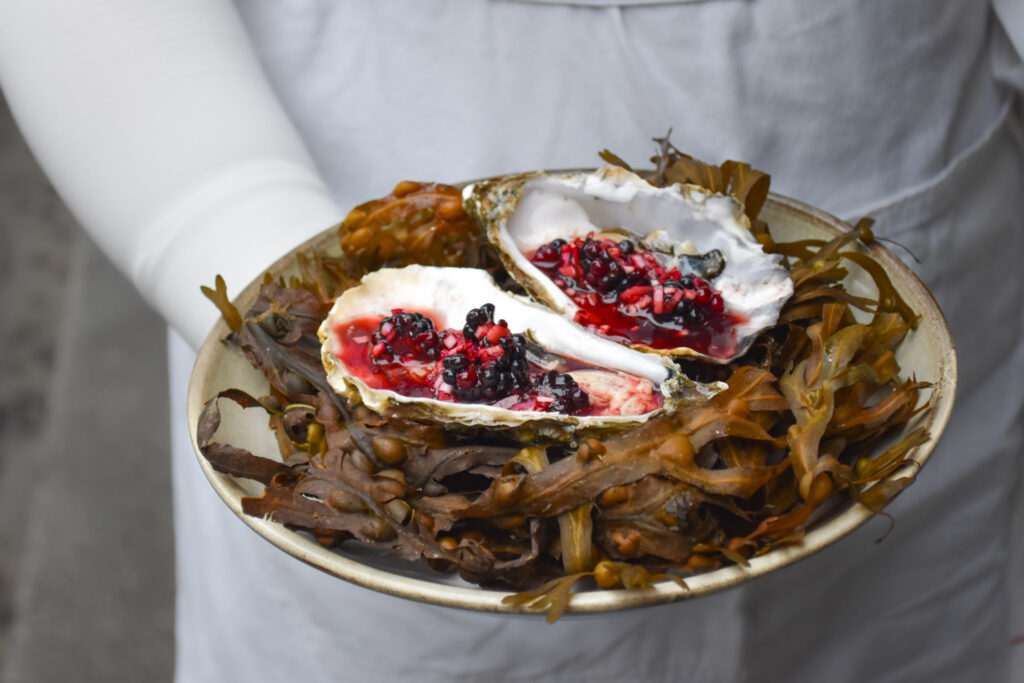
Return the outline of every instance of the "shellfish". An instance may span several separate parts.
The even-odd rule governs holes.
[[[334,390],[383,414],[443,421],[471,427],[517,428],[523,434],[562,439],[577,431],[607,430],[632,427],[663,411],[706,398],[722,388],[721,384],[701,385],[676,372],[675,364],[666,357],[637,351],[593,335],[561,316],[531,301],[500,289],[484,270],[411,266],[374,271],[338,298],[319,330],[324,368]],[[559,410],[555,404],[575,386],[583,389],[589,403],[580,410]],[[483,377],[489,372],[494,384],[512,384],[510,391],[486,393],[490,387]],[[460,401],[460,388],[465,396],[480,400]]]
[[[696,355],[721,364],[743,354],[761,331],[773,325],[794,288],[780,256],[766,254],[751,232],[749,221],[737,200],[687,184],[656,188],[637,175],[619,167],[605,166],[593,172],[534,173],[478,182],[463,188],[465,209],[482,225],[489,241],[497,248],[507,270],[534,298],[591,331],[644,351],[674,356]]]

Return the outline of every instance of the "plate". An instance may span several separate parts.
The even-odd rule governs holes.
[[[239,388],[257,396],[267,393],[267,385],[260,372],[250,366],[238,350],[221,342],[230,330],[220,319],[201,347],[191,376],[187,404],[187,418],[198,462],[217,493],[245,524],[283,551],[338,578],[391,595],[432,604],[489,612],[520,613],[530,611],[501,602],[510,593],[481,588],[421,565],[394,559],[353,543],[332,551],[319,545],[309,534],[289,530],[280,524],[242,514],[241,498],[261,495],[262,485],[215,472],[196,445],[196,426],[205,402],[222,389]],[[855,245],[875,258],[884,268],[900,295],[921,317],[918,328],[908,334],[896,353],[903,376],[933,383],[921,396],[931,401],[931,408],[911,420],[896,438],[924,426],[931,437],[911,451],[910,458],[922,466],[930,456],[948,420],[952,407],[957,375],[955,348],[945,318],[927,288],[903,262],[881,245],[864,246]],[[688,590],[672,582],[660,582],[649,590],[585,590],[574,594],[567,613],[594,613],[667,603],[709,594],[747,581],[794,563],[840,540],[874,515],[861,504],[841,501],[815,520],[800,543],[775,548],[750,560],[748,567],[729,566],[687,578]],[[812,238],[828,240],[852,227],[836,218],[793,199],[771,193],[759,216],[766,221],[776,242]],[[254,454],[281,459],[262,410],[242,411],[226,401],[221,404],[222,421],[215,440],[250,449]],[[333,255],[341,253],[335,228],[331,228],[290,251],[268,269],[276,277],[297,274],[296,254],[316,250]],[[843,284],[854,294],[873,297],[877,291],[867,275],[856,271]],[[248,285],[233,301],[240,311],[247,310],[256,298],[261,278]],[[906,476],[911,464],[890,476]]]

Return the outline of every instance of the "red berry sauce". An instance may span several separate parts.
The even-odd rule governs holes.
[[[628,410],[651,411],[661,406],[661,397],[646,380],[616,376],[627,395],[620,391],[609,400],[607,391],[592,398],[567,372],[590,369],[580,363],[565,358],[561,364],[561,372],[543,368],[528,357],[526,336],[511,333],[504,320],[494,321],[494,305],[485,304],[468,312],[463,330],[450,329],[436,330],[431,315],[394,309],[389,317],[352,319],[334,326],[334,333],[339,341],[339,359],[351,373],[372,388],[390,390],[406,396],[464,403],[483,403],[508,409],[559,413],[575,415],[633,414],[616,412],[618,406],[629,404]]]
[[[650,251],[644,250],[629,240],[615,241],[605,238],[594,238],[592,234],[584,238],[576,238],[569,242],[559,239],[543,245],[527,258],[579,306],[574,319],[590,331],[623,343],[642,344],[650,348],[661,350],[686,347],[713,357],[728,358],[735,354],[737,346],[735,327],[746,319],[742,316],[726,311],[721,293],[695,274],[684,274],[674,267],[667,270]]]

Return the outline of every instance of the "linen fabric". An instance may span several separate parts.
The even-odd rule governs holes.
[[[915,681],[1008,680],[1010,651],[1009,524],[1011,491],[1020,478],[1023,389],[1006,378],[1024,377],[1024,273],[1017,263],[1024,250],[1020,189],[1024,184],[1024,146],[1021,138],[1019,22],[1007,3],[952,2],[856,0],[836,5],[805,0],[642,3],[408,0],[374,3],[260,1],[238,3],[241,24],[223,12],[209,26],[247,60],[247,35],[267,81],[247,69],[221,71],[224,104],[211,95],[202,105],[231,118],[252,92],[264,93],[233,130],[202,138],[202,145],[163,148],[169,168],[205,168],[204,158],[230,146],[232,170],[276,149],[259,182],[226,182],[217,173],[184,194],[176,175],[141,203],[142,233],[169,237],[148,242],[142,268],[136,243],[120,239],[131,221],[108,228],[117,200],[68,164],[77,153],[50,144],[49,123],[33,125],[35,101],[18,68],[18,48],[0,49],[0,73],[20,121],[73,210],[185,336],[170,334],[178,598],[178,680],[437,681]],[[876,234],[897,240],[923,260],[914,266],[946,312],[960,355],[958,402],[946,434],[916,483],[888,507],[896,526],[880,544],[889,522],[880,518],[810,559],[734,590],[674,605],[557,622],[455,611],[382,596],[322,574],[274,549],[233,517],[204,480],[191,452],[182,407],[192,352],[212,318],[177,288],[182,276],[210,278],[229,259],[235,291],[279,254],[357,203],[385,194],[400,179],[456,181],[514,171],[596,165],[596,151],[606,146],[630,161],[645,159],[669,126],[676,146],[704,160],[741,159],[772,173],[772,188],[848,219],[876,216]],[[152,187],[143,158],[153,131],[134,131],[126,140],[107,140],[139,175],[119,174],[118,192]],[[126,103],[166,89],[157,76],[140,80]],[[221,251],[194,264],[189,255],[212,243]],[[181,214],[166,209],[168,196],[190,198]],[[198,41],[198,60],[219,41]],[[250,115],[266,140],[246,131]],[[247,233],[249,217],[263,227]]]

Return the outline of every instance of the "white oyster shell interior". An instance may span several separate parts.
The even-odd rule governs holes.
[[[766,254],[751,233],[749,220],[735,199],[694,186],[655,187],[633,173],[611,165],[596,171],[560,174],[534,174],[467,186],[463,192],[466,205],[483,223],[489,239],[499,249],[510,273],[539,299],[571,319],[577,305],[525,256],[557,238],[569,240],[589,233],[622,230],[634,234],[649,244],[670,245],[673,253],[706,253],[717,248],[725,258],[726,267],[711,283],[721,293],[727,309],[747,319],[736,327],[738,356],[745,352],[758,333],[776,323],[780,310],[793,291],[792,283],[779,255]],[[688,348],[673,350],[672,355],[702,355]],[[716,357],[716,363],[730,360]]]

